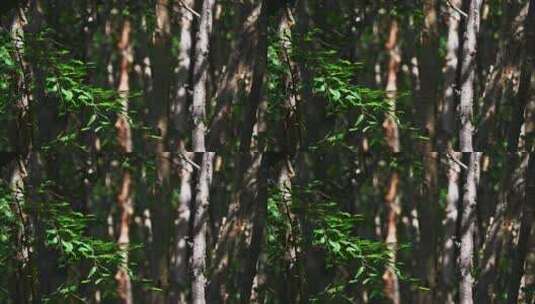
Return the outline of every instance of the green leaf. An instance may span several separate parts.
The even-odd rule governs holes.
[[[69,90],[62,90],[62,94],[64,101],[68,102],[72,101],[72,100],[74,96],[73,92]]]

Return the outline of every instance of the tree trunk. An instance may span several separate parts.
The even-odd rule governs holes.
[[[157,0],[155,4],[155,34],[153,39],[151,63],[152,75],[152,88],[149,112],[151,126],[156,135],[156,142],[147,148],[154,157],[156,165],[156,178],[151,190],[151,198],[153,202],[151,206],[151,224],[153,233],[152,254],[152,278],[155,284],[162,291],[154,291],[152,295],[152,304],[159,304],[167,303],[169,288],[169,246],[171,226],[171,206],[167,203],[170,199],[170,175],[171,171],[170,156],[168,145],[168,120],[171,73],[170,57],[171,53],[171,25],[169,0]]]
[[[185,141],[188,136],[186,131],[189,126],[186,122],[188,121],[188,100],[189,94],[188,92],[191,88],[190,75],[190,71],[192,67],[191,63],[191,59],[193,44],[192,37],[193,17],[192,13],[183,6],[193,7],[195,0],[184,0],[180,11],[180,47],[178,57],[178,69],[176,78],[176,94],[175,99],[171,104],[170,112],[173,119],[173,132],[171,150],[181,150],[185,149]]]
[[[267,204],[269,196],[269,189],[268,184],[269,170],[273,167],[280,156],[278,154],[271,152],[267,152],[262,155],[262,159],[260,167],[258,171],[258,188],[256,198],[257,207],[255,215],[254,214],[251,242],[246,261],[244,261],[245,265],[245,270],[243,274],[243,283],[241,287],[241,295],[242,303],[250,303],[251,289],[253,284],[253,280],[257,272],[258,260],[263,246],[267,212]]]
[[[178,200],[176,232],[175,235],[175,263],[173,272],[176,283],[175,289],[177,293],[176,298],[177,303],[183,303],[187,302],[187,290],[189,289],[188,260],[188,240],[190,233],[191,204],[192,198],[192,188],[191,183],[193,168],[191,164],[186,160],[181,160],[180,179],[180,194]],[[185,151],[183,156],[191,160],[194,156],[194,153]]]
[[[120,210],[120,219],[118,243],[123,255],[123,263],[117,272],[115,277],[117,281],[117,292],[122,303],[129,304],[133,303],[131,280],[127,271],[130,240],[129,232],[130,230],[130,219],[133,213],[132,180],[130,169],[123,168],[122,178],[120,191],[117,196],[117,204]],[[131,27],[130,20],[124,19],[122,26],[119,44],[118,45],[120,56],[119,81],[118,90],[121,101],[122,113],[120,113],[115,124],[117,131],[117,139],[122,152],[124,156],[132,152],[132,137],[130,125],[128,121],[128,100],[130,88],[129,83],[130,61],[132,57],[132,49],[130,43],[130,37]]]
[[[150,124],[157,137],[155,145],[149,146],[149,151],[153,151],[160,153],[169,151],[167,146],[168,136],[168,119],[170,91],[170,80],[172,79],[171,66],[171,21],[170,17],[169,0],[157,0],[155,5],[156,19],[156,24],[151,61],[151,66],[153,78],[149,112],[150,112]]]
[[[421,238],[419,249],[420,264],[419,276],[424,286],[430,290],[420,292],[417,299],[417,303],[428,303],[433,302],[433,294],[436,290],[435,278],[436,274],[436,230],[434,226],[438,217],[437,212],[438,205],[437,184],[437,157],[435,145],[436,141],[435,113],[438,102],[438,93],[437,95],[439,69],[438,58],[439,43],[438,20],[436,9],[437,0],[423,0],[424,21],[419,52],[419,73],[421,81],[421,86],[419,94],[422,111],[421,122],[423,134],[429,138],[420,146],[423,154],[424,182],[418,204],[418,216]]]
[[[455,160],[449,158],[448,163],[448,187],[446,201],[446,209],[445,211],[446,217],[443,222],[444,230],[444,238],[442,260],[442,274],[441,278],[442,286],[442,297],[441,302],[448,304],[454,304],[455,300],[454,296],[456,277],[455,241],[456,237],[456,223],[458,216],[459,187],[459,177],[461,168]],[[462,154],[458,152],[454,152],[448,157],[458,160],[460,159]]]
[[[468,15],[463,40],[463,45],[461,73],[461,85],[460,108],[459,116],[460,126],[459,141],[460,139],[460,152],[473,152],[473,134],[474,130],[473,123],[474,88],[477,48],[477,36],[479,31],[480,21],[480,11],[482,0],[470,0]]]
[[[424,21],[421,39],[421,46],[419,52],[419,73],[421,81],[420,98],[422,119],[421,120],[423,135],[429,138],[423,145],[423,151],[428,152],[435,151],[434,144],[436,140],[435,135],[435,113],[438,96],[437,91],[438,85],[437,76],[439,72],[438,56],[437,55],[439,47],[438,18],[436,10],[436,6],[437,0],[423,0],[423,5]]]
[[[387,75],[386,93],[390,108],[390,112],[389,114],[383,123],[383,127],[385,132],[385,139],[391,152],[395,153],[400,152],[400,143],[398,126],[393,116],[395,115],[396,108],[397,82],[397,75],[401,59],[400,49],[398,44],[399,32],[399,26],[397,20],[393,19],[391,22],[390,26],[388,39],[385,45],[385,48],[389,56]]]
[[[385,46],[389,56],[386,91],[387,97],[390,103],[391,111],[390,115],[384,121],[383,126],[385,133],[385,139],[392,153],[400,152],[400,144],[398,127],[396,122],[392,115],[394,115],[396,106],[395,101],[397,90],[397,74],[401,60],[398,39],[399,28],[397,20],[392,19],[390,26],[388,41]],[[390,174],[387,192],[385,196],[386,218],[386,242],[391,252],[391,258],[389,262],[393,264],[396,263],[397,239],[397,217],[400,211],[398,192],[399,176],[398,172],[395,171]],[[399,304],[400,300],[399,281],[392,267],[388,267],[383,276],[385,287],[385,294],[392,304]]]
[[[391,254],[389,263],[396,263],[397,257],[397,248],[398,244],[397,235],[397,217],[400,212],[399,198],[398,194],[399,182],[399,176],[398,172],[392,172],[389,181],[388,189],[385,198],[385,203],[387,212],[386,219],[386,242]],[[383,276],[383,280],[385,285],[385,294],[391,303],[396,304],[400,304],[400,298],[399,281],[397,276],[391,266],[388,266]]]
[[[193,225],[193,240],[192,263],[192,304],[202,304],[206,303],[205,290],[207,280],[205,275],[206,257],[206,239],[209,197],[210,185],[212,177],[212,164],[214,152],[206,152],[202,154],[202,162],[201,169],[198,175],[197,181]]]
[[[441,123],[441,129],[438,148],[442,151],[453,149],[453,137],[455,133],[455,118],[457,82],[458,64],[459,34],[459,27],[461,16],[458,11],[450,6],[448,9],[448,35],[446,48],[447,52],[445,60],[444,75],[444,83],[443,102],[440,121]],[[451,0],[451,4],[456,7],[462,7],[462,0]]]
[[[468,168],[464,180],[460,232],[461,243],[460,245],[459,268],[460,273],[459,290],[459,304],[472,304],[474,300],[473,294],[474,280],[473,276],[474,238],[476,215],[475,217],[477,194],[477,187],[479,172],[479,162],[481,155],[479,151],[465,154],[466,163],[468,163]]]
[[[205,126],[206,114],[207,80],[209,64],[208,56],[209,54],[209,40],[212,29],[213,18],[214,0],[204,0],[202,6],[201,16],[199,24],[199,29],[196,36],[195,51],[195,60],[193,74],[193,108],[192,112],[193,124],[193,133],[192,137],[193,143],[193,152],[206,152],[205,144],[206,124]]]

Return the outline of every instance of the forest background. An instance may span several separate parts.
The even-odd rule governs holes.
[[[535,0],[414,0],[410,1],[322,0],[3,0],[0,4],[0,234],[0,303],[347,303],[535,303],[535,155],[535,103],[533,71],[535,64]]]

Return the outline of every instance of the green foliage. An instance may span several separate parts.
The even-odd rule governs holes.
[[[53,107],[58,109],[58,118],[71,118],[73,113],[86,113],[82,121],[75,119],[71,127],[57,135],[52,141],[45,143],[43,148],[48,149],[55,147],[65,147],[69,145],[84,147],[76,142],[81,131],[98,133],[105,139],[107,134],[112,134],[114,115],[122,111],[118,96],[114,90],[105,89],[87,84],[87,78],[90,65],[73,58],[72,53],[54,39],[54,32],[48,28],[36,34],[25,33],[24,37],[20,36],[13,37],[10,33],[0,31],[0,122],[7,122],[18,115],[10,108],[25,94],[32,94],[30,100],[30,109],[38,109],[44,107]],[[2,134],[0,142],[7,142]]]
[[[361,64],[344,59],[338,51],[339,47],[330,43],[321,43],[320,36],[325,34],[319,29],[314,29],[304,34],[271,32],[268,53],[268,71],[267,94],[269,102],[268,112],[271,119],[278,121],[289,115],[288,111],[300,111],[298,104],[294,110],[285,105],[291,97],[300,95],[302,90],[308,85],[313,94],[326,100],[327,111],[330,118],[343,118],[344,123],[333,126],[330,133],[318,143],[318,146],[331,146],[343,144],[350,135],[356,133],[360,134],[372,132],[376,133],[382,132],[381,123],[387,113],[393,115],[390,104],[386,101],[384,92],[355,84],[355,79],[361,68]],[[304,83],[303,75],[298,71],[292,69],[292,62],[298,62],[307,67],[312,76],[310,84]],[[313,45],[312,41],[320,41],[317,47]]]
[[[319,190],[320,185],[316,183],[301,187],[296,187],[293,191],[277,189],[273,191],[268,203],[268,220],[267,231],[268,265],[275,276],[280,276],[292,264],[298,265],[303,262],[299,256],[293,261],[288,256],[288,252],[294,251],[299,252],[309,245],[325,254],[327,270],[333,278],[330,283],[321,293],[314,295],[311,300],[315,303],[352,303],[356,300],[347,291],[352,290],[368,291],[371,298],[382,298],[383,283],[382,276],[387,266],[399,274],[398,265],[391,264],[391,252],[384,242],[362,238],[357,235],[357,229],[362,217],[339,210],[341,205],[333,200],[326,194]],[[313,228],[311,243],[306,241],[299,215]]]
[[[71,299],[81,302],[85,301],[81,292],[82,287],[101,288],[106,291],[103,297],[108,298],[114,296],[115,284],[114,275],[119,266],[128,269],[124,261],[124,253],[114,241],[109,241],[88,236],[87,229],[95,221],[92,217],[72,210],[70,204],[52,190],[50,183],[44,183],[33,193],[12,192],[5,184],[0,189],[0,255],[0,264],[8,265],[6,278],[21,270],[20,265],[24,265],[24,270],[34,285],[43,283],[39,281],[41,269],[31,257],[21,259],[20,252],[26,248],[37,248],[41,254],[46,254],[52,257],[57,257],[57,271],[68,274],[68,278],[53,292],[44,296],[44,303],[57,303],[58,301]],[[8,281],[0,280],[0,290],[7,290]],[[9,295],[0,293],[0,300]],[[30,203],[28,196],[32,198]]]

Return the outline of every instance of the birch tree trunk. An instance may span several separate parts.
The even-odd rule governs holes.
[[[461,73],[461,85],[460,108],[459,116],[460,124],[460,131],[459,136],[461,152],[473,152],[473,135],[474,131],[473,122],[474,88],[477,48],[477,37],[480,25],[480,11],[482,0],[470,0],[468,15],[463,40],[463,45]]]
[[[479,161],[481,156],[480,152],[465,153],[465,158],[468,162],[468,168],[464,179],[460,233],[461,243],[460,247],[459,264],[460,275],[459,288],[459,304],[471,304],[474,302],[473,293],[474,282],[473,273],[474,240],[475,224],[476,217],[477,187],[479,172]]]
[[[193,133],[192,137],[193,143],[193,152],[205,152],[205,141],[206,127],[205,123],[206,117],[206,106],[207,88],[206,84],[207,80],[209,63],[208,59],[209,51],[209,38],[212,30],[213,12],[215,0],[203,0],[201,15],[199,23],[199,29],[196,36],[195,51],[195,60],[193,72],[193,108],[192,112],[193,124]]]
[[[196,189],[195,206],[193,228],[193,240],[192,263],[192,304],[202,304],[206,303],[205,289],[207,280],[205,275],[206,261],[206,238],[208,210],[210,185],[212,177],[212,164],[215,152],[206,152],[202,154],[202,160],[201,169],[198,175]]]
[[[453,138],[455,131],[456,85],[458,66],[459,32],[459,25],[461,16],[457,10],[450,6],[448,9],[448,26],[447,51],[444,70],[444,85],[442,111],[440,120],[441,130],[439,135],[438,148],[442,151],[453,151]],[[456,264],[455,253],[455,246],[456,224],[458,216],[458,203],[460,195],[459,186],[459,177],[461,168],[457,162],[452,159],[448,159],[448,184],[446,202],[446,217],[443,222],[444,228],[444,237],[442,255],[442,271],[440,279],[441,283],[441,301],[446,304],[455,304],[454,292]],[[457,152],[453,152],[448,156],[459,160],[463,154]],[[452,0],[451,4],[456,7],[461,7],[463,1],[459,0]]]

